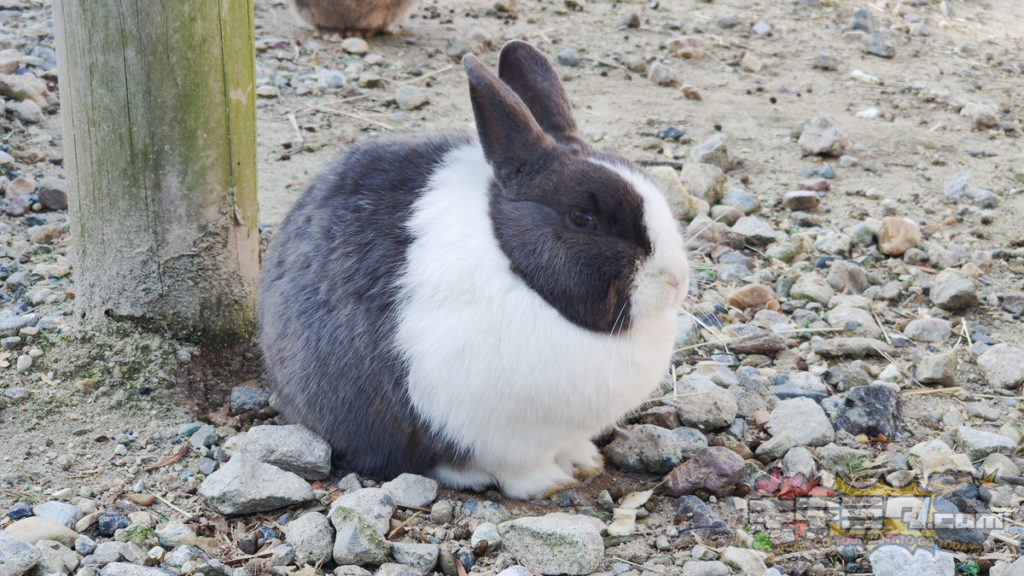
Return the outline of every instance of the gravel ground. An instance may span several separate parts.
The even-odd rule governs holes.
[[[539,503],[504,500],[498,492],[461,493],[410,475],[384,484],[329,468],[329,453],[306,431],[277,422],[260,385],[259,358],[248,345],[215,354],[122,325],[86,330],[75,325],[55,56],[48,2],[0,0],[0,248],[0,515],[0,574],[122,575],[303,573],[370,574],[481,573],[742,574],[1022,574],[1021,386],[1024,381],[1024,234],[1017,218],[1024,214],[1024,51],[1024,7],[1012,1],[815,2],[527,0],[477,3],[424,0],[400,34],[362,41],[318,34],[300,25],[283,2],[260,0],[256,3],[260,196],[268,237],[314,173],[353,141],[389,134],[472,127],[460,56],[473,51],[492,67],[504,40],[527,38],[556,61],[586,139],[646,164],[688,228],[695,289],[680,316],[678,353],[660,394],[598,441],[609,464],[605,473]],[[855,532],[898,537],[867,547]]]

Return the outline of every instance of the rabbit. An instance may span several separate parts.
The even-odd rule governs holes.
[[[318,29],[371,36],[379,32],[390,32],[410,15],[415,8],[416,0],[294,0],[294,6],[300,17]]]
[[[540,498],[603,470],[603,459],[591,439],[647,399],[666,372],[673,352],[677,312],[688,287],[688,266],[681,230],[660,190],[635,165],[620,156],[590,147],[579,135],[565,91],[549,61],[528,43],[512,40],[501,49],[497,77],[471,54],[463,59],[478,136],[449,134],[387,138],[360,144],[313,181],[272,238],[262,277],[260,342],[276,406],[286,420],[304,424],[331,442],[337,467],[384,479],[407,471],[430,476],[451,487],[477,491],[496,484],[508,498]]]

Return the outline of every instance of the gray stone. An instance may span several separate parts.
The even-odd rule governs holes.
[[[430,520],[436,524],[447,524],[453,519],[454,511],[454,506],[451,500],[441,500],[434,503],[430,509]]]
[[[235,414],[259,412],[268,408],[270,392],[263,388],[247,386],[238,386],[231,389],[229,400],[229,405],[231,414]]]
[[[823,396],[828,395],[828,389],[822,379],[818,376],[809,372],[800,371],[780,374],[771,379],[771,386],[772,392],[779,396],[780,390],[784,390],[794,393],[806,393],[796,395],[807,395],[808,397]]]
[[[205,557],[205,553],[200,549],[194,546],[184,545],[177,546],[165,555],[165,562],[173,566],[180,566],[188,562]]]
[[[956,445],[966,453],[972,461],[981,460],[993,453],[999,453],[1011,456],[1016,452],[1016,441],[1003,435],[975,429],[965,426],[958,426],[956,433]]]
[[[35,326],[39,320],[35,314],[26,314],[20,316],[4,318],[0,318],[0,337],[5,337],[18,335],[19,331],[26,326]],[[9,277],[7,281],[8,286],[11,286]],[[30,280],[25,283],[31,284]]]
[[[679,428],[675,430],[668,430],[654,425],[640,424],[625,427],[611,443],[604,448],[604,454],[615,465],[626,470],[662,474],[666,473],[680,463],[684,455],[694,454],[707,445],[707,440],[700,432],[691,428]]]
[[[965,171],[957,174],[944,182],[943,191],[946,199],[952,202],[957,202],[964,198],[967,194],[969,189],[968,184],[968,180],[970,176],[970,172]]]
[[[516,565],[508,568],[498,573],[498,576],[532,576],[532,572],[528,569],[524,567]]]
[[[412,567],[397,563],[386,563],[381,565],[375,573],[375,576],[420,576],[420,572]]]
[[[310,485],[299,476],[262,462],[242,453],[233,457],[218,470],[206,478],[200,486],[198,493],[207,500],[208,504],[219,513],[226,515],[247,514],[272,510],[284,506],[311,500],[313,495]]]
[[[541,517],[527,517],[500,524],[498,528],[505,546],[521,565],[542,574],[589,574],[595,572],[603,560],[604,548],[601,532],[605,525],[598,520],[588,516],[554,513]]]
[[[168,576],[168,572],[159,568],[142,566],[125,562],[113,562],[102,567],[99,572],[100,576]]]
[[[646,171],[668,202],[674,217],[684,221],[691,221],[699,214],[707,211],[707,202],[701,199],[693,197],[690,192],[684,187],[676,170],[667,166],[650,166]]]
[[[783,458],[782,464],[783,476],[787,478],[792,478],[800,474],[805,478],[812,478],[816,476],[816,465],[814,456],[810,450],[804,447],[798,446],[790,449]]]
[[[692,560],[685,563],[682,568],[682,576],[730,576],[732,572],[729,566],[718,560]]]
[[[204,424],[190,436],[190,444],[197,449],[209,448],[215,445],[221,439],[213,425]]]
[[[699,497],[692,495],[682,495],[671,504],[676,517],[684,517],[689,518],[689,526],[705,539],[720,534],[732,535],[732,531],[723,519],[716,515]]]
[[[743,215],[748,215],[760,211],[762,207],[760,202],[752,193],[740,188],[736,188],[724,195],[721,201],[721,205],[730,206],[735,208],[741,211]]]
[[[20,576],[36,565],[40,559],[41,553],[38,549],[0,528],[0,576]]]
[[[784,198],[784,205],[789,209],[795,211],[815,211],[821,202],[821,198],[818,192],[809,190],[798,190],[788,192]]]
[[[674,496],[691,494],[700,489],[705,490],[721,497],[727,495],[742,476],[744,469],[744,460],[738,454],[723,446],[717,446],[703,449],[687,461],[674,469],[665,479],[666,490]]]
[[[998,406],[989,403],[985,401],[979,401],[975,402],[969,402],[964,405],[966,413],[971,417],[977,418],[994,422],[1000,419],[1001,413]]]
[[[83,556],[86,556],[93,553],[96,548],[96,542],[86,535],[79,535],[74,542],[74,550]]]
[[[493,552],[501,543],[501,538],[496,525],[489,522],[483,522],[476,527],[471,536],[471,545],[474,550],[479,546],[481,542],[486,542],[487,552]]]
[[[578,67],[580,63],[579,57],[573,49],[569,48],[565,48],[558,52],[556,57],[559,64],[570,67]]]
[[[341,44],[341,49],[347,53],[359,55],[366,54],[369,50],[369,45],[363,38],[355,37],[344,38]]]
[[[752,368],[749,372],[741,369],[740,376],[736,382],[729,384],[729,389],[737,399],[738,415],[749,419],[759,410],[772,409],[775,398],[771,391],[768,380]]]
[[[75,551],[58,542],[52,541],[38,541],[36,547],[40,553],[39,561],[31,571],[30,575],[70,574],[79,566],[80,558]],[[2,558],[0,558],[0,573],[3,572]]]
[[[177,520],[172,520],[154,530],[160,546],[171,549],[184,544],[191,545],[195,543],[196,539],[196,535],[194,531],[183,523]]]
[[[316,564],[317,562],[331,559],[334,541],[334,531],[327,517],[316,511],[305,514],[293,520],[283,527],[287,543],[293,548],[296,560],[300,563]]]
[[[850,236],[840,232],[829,231],[820,233],[814,243],[814,247],[823,254],[834,255],[845,257],[849,257],[852,247],[852,240]]]
[[[676,386],[677,396],[673,399],[673,403],[676,407],[680,421],[683,425],[708,430],[716,430],[729,426],[736,417],[738,409],[736,397],[728,390],[720,387],[706,377],[694,374],[684,377]]]
[[[728,546],[721,551],[721,559],[724,563],[745,575],[762,574],[768,569],[765,563],[765,553],[760,551],[747,548],[740,548],[733,546]]]
[[[954,384],[955,380],[955,355],[951,352],[935,354],[928,354],[921,357],[915,368],[915,378],[923,384],[935,384],[945,386],[950,386]]]
[[[355,511],[363,520],[376,529],[379,534],[385,536],[390,530],[390,521],[396,509],[396,505],[390,496],[383,490],[379,488],[365,488],[342,495],[331,504],[331,511],[338,507],[344,507]]]
[[[509,520],[513,518],[512,514],[506,510],[503,506],[494,502],[485,500],[481,501],[471,499],[463,502],[462,508],[462,512],[478,520],[497,524]]]
[[[333,556],[336,563],[340,565],[380,565],[387,561],[390,549],[389,544],[375,527],[367,522],[356,512],[344,506],[333,506],[330,513],[330,519],[336,530],[336,536],[333,551]]]
[[[987,476],[1020,476],[1020,469],[1011,458],[999,452],[995,452],[986,457],[979,467],[980,472]]]
[[[33,512],[36,516],[46,518],[54,521],[73,529],[75,525],[84,515],[82,511],[76,507],[68,503],[51,500],[33,507]]]
[[[959,115],[969,119],[974,130],[983,130],[998,127],[1000,122],[1000,117],[998,108],[994,104],[986,102],[969,102],[961,108]]]
[[[271,98],[276,98],[280,95],[280,91],[276,86],[269,84],[264,84],[257,87],[255,92],[256,92],[257,97],[270,99]]]
[[[689,161],[683,164],[679,174],[679,179],[682,185],[691,195],[704,200],[711,205],[718,204],[724,195],[724,186],[727,179],[723,171],[715,165]]]
[[[906,547],[894,545],[883,545],[872,549],[869,555],[872,572],[877,576],[952,576],[955,571],[955,560],[953,554],[942,549],[918,548],[912,551]]]
[[[231,455],[243,454],[260,461],[299,475],[306,479],[315,480],[326,478],[331,468],[331,449],[327,442],[303,426],[295,425],[274,426],[270,425],[252,426],[252,428],[227,440],[224,445],[225,451]]]
[[[770,420],[766,427],[773,436],[787,436],[792,439],[794,446],[821,446],[833,441],[834,433],[832,426],[820,405],[808,398],[793,398],[778,402],[770,414]]]
[[[126,516],[118,511],[102,513],[97,520],[97,525],[98,533],[102,536],[111,537],[118,530],[130,527],[130,522]]]
[[[412,543],[392,542],[390,545],[391,553],[396,562],[411,567],[421,576],[425,575],[433,571],[437,563],[440,550],[438,544],[422,543]]]
[[[888,59],[895,57],[895,45],[886,35],[880,32],[875,32],[866,37],[862,45],[862,51],[866,53]]]
[[[765,254],[770,258],[781,261],[785,263],[792,263],[799,252],[799,247],[795,242],[788,240],[773,243],[767,247]]]
[[[745,214],[742,210],[734,206],[719,204],[711,208],[710,216],[713,221],[729,226],[733,225]]]
[[[987,189],[973,188],[968,191],[968,196],[977,207],[988,210],[996,208],[1001,204],[1001,198],[995,193]]]
[[[1003,389],[1014,389],[1024,381],[1024,351],[1020,348],[1007,343],[1000,343],[988,347],[977,359],[977,364],[981,369],[988,384],[993,387]]]
[[[429,507],[437,498],[439,486],[436,480],[415,474],[403,473],[393,480],[382,484],[381,489],[390,496],[396,505],[400,506]]]
[[[850,234],[854,244],[864,246],[872,245],[876,243],[877,235],[881,226],[881,222],[874,219],[868,219],[854,225],[850,230]]]
[[[835,292],[825,279],[815,272],[801,274],[789,291],[790,298],[820,303],[826,306],[835,294]]]
[[[674,86],[678,84],[679,80],[678,74],[674,68],[663,63],[655,61],[651,64],[648,70],[648,79],[660,86]]]
[[[295,551],[292,547],[286,544],[277,544],[271,549],[270,566],[275,567],[286,566],[294,562],[296,558]]]
[[[12,405],[16,405],[25,402],[31,397],[31,392],[25,387],[17,386],[6,389],[3,394],[3,398],[7,400]]]
[[[179,426],[177,433],[179,437],[184,438],[189,437],[197,431],[202,427],[202,422],[191,422],[190,423],[186,423]]]
[[[839,338],[822,339],[818,338],[812,339],[811,345],[812,351],[822,356],[829,357],[857,357],[891,355],[894,349],[886,343],[875,339],[861,337],[843,337]]]
[[[27,124],[36,124],[42,122],[44,119],[42,108],[35,102],[30,100],[7,102],[6,109],[12,113],[16,118]]]
[[[724,171],[728,171],[730,167],[730,162],[726,142],[726,136],[721,133],[717,133],[709,139],[693,147],[690,154],[691,158],[698,162],[714,165]]]
[[[826,277],[826,281],[835,291],[850,294],[861,294],[870,286],[867,274],[864,268],[852,262],[845,260],[836,260],[832,264]]]
[[[980,551],[988,537],[989,530],[985,528],[986,524],[985,519],[979,515],[979,523],[969,525],[978,527],[968,527],[963,525],[961,512],[953,501],[944,497],[934,496],[931,499],[931,507],[933,514],[935,535],[939,541],[957,543],[968,546]],[[989,517],[988,522],[989,527],[993,518]]]
[[[901,419],[901,404],[898,392],[892,387],[882,384],[874,384],[865,386],[860,386],[840,395],[836,426],[854,435],[865,434],[871,439],[883,434],[888,439],[895,439],[898,433]]]
[[[841,446],[833,443],[830,443],[822,447],[818,448],[816,452],[817,460],[821,464],[823,468],[834,473],[848,473],[851,467],[855,469],[871,461],[873,454],[869,450],[853,448],[845,446]]]
[[[874,31],[874,24],[870,9],[863,7],[855,10],[851,18],[847,28],[849,30],[860,30],[870,34]]]
[[[851,145],[850,139],[838,126],[832,116],[820,112],[816,117],[806,123],[803,128],[798,143],[804,155],[841,156]]]
[[[934,279],[929,294],[929,298],[936,306],[951,311],[957,311],[976,306],[978,302],[974,280],[963,277],[955,270],[943,270]]]
[[[677,320],[676,340],[675,344],[676,348],[690,346],[699,342],[701,338],[700,326],[693,315],[687,312],[683,312],[678,315]]]
[[[400,109],[407,111],[415,110],[427,104],[429,99],[422,89],[415,85],[407,84],[398,88],[395,93],[395,100]]]
[[[878,326],[870,312],[862,308],[846,305],[841,305],[829,311],[827,316],[828,322],[831,327],[847,330],[858,336],[873,338],[881,336],[881,328]]]
[[[359,566],[351,565],[344,566],[338,566],[333,573],[336,576],[373,576],[373,572]],[[241,575],[245,576],[249,575]]]
[[[951,323],[947,320],[936,318],[920,318],[910,321],[903,331],[904,336],[912,340],[921,342],[940,343],[945,341],[951,336]]]
[[[742,236],[752,243],[759,246],[766,246],[774,242],[786,240],[788,237],[786,233],[775,229],[768,221],[757,216],[744,216],[738,220],[731,228],[733,232]]]

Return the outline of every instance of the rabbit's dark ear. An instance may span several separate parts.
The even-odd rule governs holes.
[[[521,41],[510,41],[502,48],[499,59],[499,77],[522,99],[544,131],[559,142],[579,142],[577,129],[566,93],[554,69],[544,55],[531,45]]]
[[[487,69],[481,61],[472,55],[465,55],[463,62],[469,80],[471,100],[478,134],[485,156],[494,169],[498,182],[505,182],[519,174],[538,154],[552,146],[553,142],[543,131],[519,96]]]

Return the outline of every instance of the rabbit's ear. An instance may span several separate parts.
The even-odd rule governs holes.
[[[469,80],[471,100],[478,134],[485,156],[493,168],[499,182],[507,182],[523,172],[526,166],[542,152],[553,145],[551,138],[546,135],[519,96],[487,69],[481,61],[472,55],[465,55],[463,62]]]
[[[498,75],[524,102],[544,131],[558,141],[565,143],[575,143],[580,141],[568,98],[556,72],[544,55],[531,45],[521,41],[510,41],[502,48],[499,59]]]

